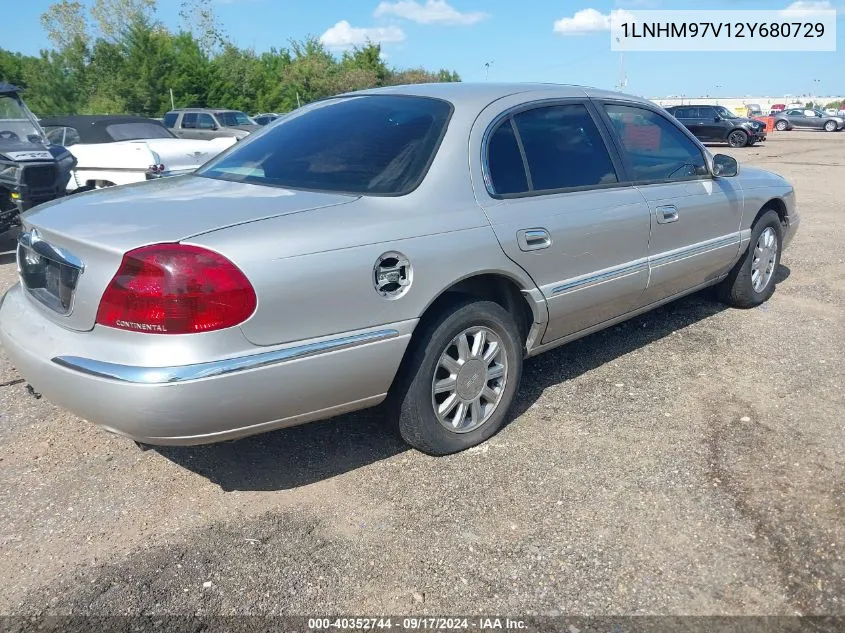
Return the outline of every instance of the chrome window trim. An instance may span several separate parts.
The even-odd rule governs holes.
[[[400,332],[395,329],[384,329],[265,352],[226,359],[188,365],[164,367],[142,367],[106,362],[75,356],[57,356],[51,360],[55,364],[80,373],[119,382],[143,385],[162,385],[188,382],[251,370],[389,339],[397,337]]]

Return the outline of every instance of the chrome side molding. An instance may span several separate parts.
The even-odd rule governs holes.
[[[180,383],[256,369],[272,365],[397,337],[400,333],[393,328],[364,333],[239,357],[189,365],[164,367],[140,367],[100,361],[74,356],[56,356],[51,361],[60,366],[88,375],[131,384],[154,385]]]

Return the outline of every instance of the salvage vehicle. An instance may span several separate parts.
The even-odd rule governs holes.
[[[304,107],[238,144],[191,175],[96,191],[39,207],[25,215],[18,250],[21,282],[7,292],[0,306],[0,339],[9,359],[38,393],[89,420],[144,444],[198,444],[233,439],[385,403],[385,414],[411,446],[438,456],[465,449],[492,437],[506,421],[519,386],[523,360],[714,284],[729,305],[747,309],[771,297],[782,252],[800,225],[793,187],[779,175],[745,167],[729,156],[712,154],[663,109],[643,99],[599,90],[553,85],[452,83],[383,88],[337,96]]]
[[[187,108],[173,110],[165,114],[163,122],[178,138],[206,140],[221,137],[241,139],[262,127],[243,112],[234,110],[203,108]]]
[[[74,157],[63,147],[51,144],[45,135],[36,118],[21,99],[19,87],[5,83],[0,83],[0,234],[19,225],[19,213],[36,205],[65,195],[65,184],[76,162]]]
[[[827,132],[835,132],[845,129],[845,118],[829,115],[819,110],[796,108],[779,113],[775,117],[775,128],[779,131],[784,131],[796,129],[814,129],[823,130]]]
[[[236,142],[232,137],[207,140],[177,139],[161,122],[141,117],[117,115],[79,115],[45,118],[40,123],[51,142],[68,147],[78,161],[67,186],[68,191],[119,185],[191,172]]]
[[[700,140],[706,142],[723,142],[734,148],[747,147],[766,140],[766,126],[763,122],[735,115],[723,106],[701,105],[690,104],[690,105],[668,107],[667,111],[676,118],[691,132]]]

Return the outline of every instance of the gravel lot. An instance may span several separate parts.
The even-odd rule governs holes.
[[[0,353],[0,614],[152,614],[497,613],[634,614],[845,614],[845,214],[845,134],[775,133],[764,146],[730,151],[744,162],[780,172],[795,183],[804,224],[781,266],[777,292],[769,303],[751,311],[726,310],[705,292],[527,362],[516,420],[485,445],[449,458],[431,458],[411,450],[381,429],[375,413],[365,412],[223,445],[141,451],[131,442],[114,437],[28,393],[22,380]],[[0,291],[16,281],[13,258],[0,255]]]

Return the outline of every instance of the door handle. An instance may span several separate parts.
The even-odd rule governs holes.
[[[522,251],[529,251],[545,249],[551,246],[552,242],[549,232],[541,227],[534,229],[527,229],[518,231],[517,235],[517,239],[519,247]]]
[[[657,222],[661,224],[673,223],[679,220],[679,214],[677,208],[673,205],[668,205],[662,206],[656,208]]]

